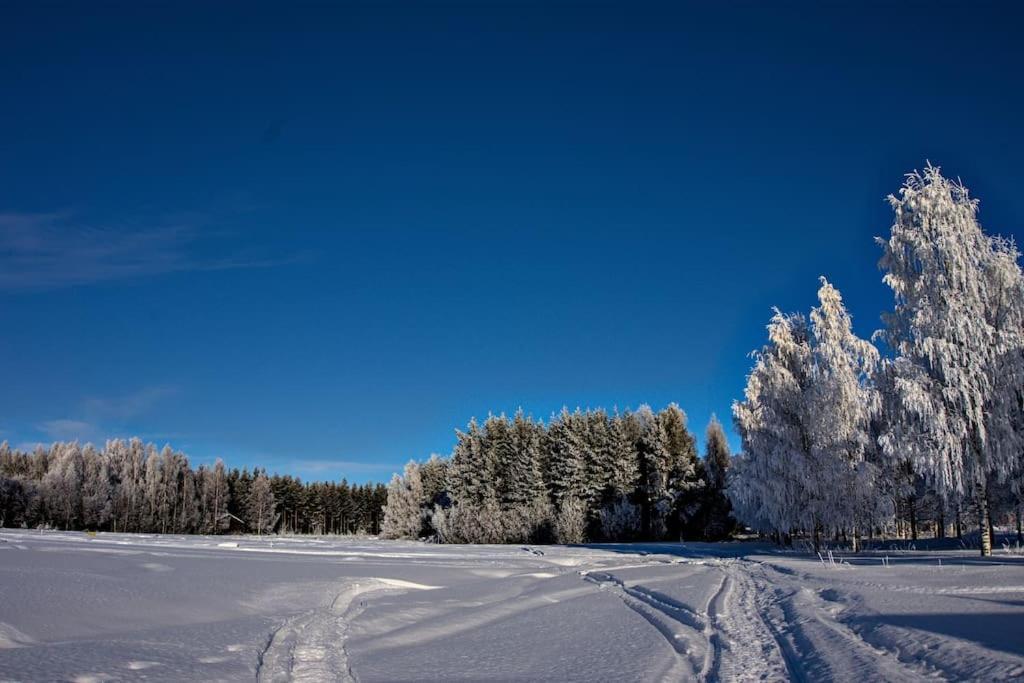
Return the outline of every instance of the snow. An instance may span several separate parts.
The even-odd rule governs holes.
[[[0,680],[352,680],[369,681],[479,679],[562,680],[918,680],[924,678],[1010,679],[1024,675],[1024,555],[997,549],[994,558],[978,558],[975,550],[907,550],[892,546],[855,555],[836,552],[833,561],[757,543],[689,544],[609,544],[582,546],[459,546],[358,538],[154,536],[1,530],[0,535]]]

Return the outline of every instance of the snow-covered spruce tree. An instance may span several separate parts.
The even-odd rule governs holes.
[[[504,533],[506,542],[533,542],[544,541],[550,537],[553,513],[544,482],[541,463],[544,432],[543,425],[536,423],[519,409],[510,426],[511,447],[508,460],[503,467],[504,473],[501,500],[504,522]]]
[[[669,477],[672,461],[667,446],[668,439],[661,422],[648,405],[641,405],[636,411],[626,414],[626,428],[634,444],[638,469],[638,488],[636,496],[641,512],[641,535],[647,539],[663,539],[667,530],[666,523],[674,502],[669,487]]]
[[[494,463],[497,506],[500,511],[499,528],[502,542],[531,542],[546,534],[546,528],[550,526],[551,514],[540,469],[540,451],[542,431],[519,410],[511,423],[504,414],[497,417],[489,417],[484,426],[486,448],[488,460]]]
[[[558,508],[567,499],[583,500],[586,496],[585,475],[585,438],[586,424],[579,412],[571,413],[564,407],[560,414],[552,418],[546,434],[547,466],[546,476],[548,489],[552,499]]]
[[[616,414],[611,418],[608,429],[607,446],[608,450],[607,459],[611,461],[612,472],[609,479],[610,499],[617,501],[625,497],[632,497],[636,493],[639,477],[639,468],[638,455],[624,416]]]
[[[610,422],[607,414],[603,409],[588,410],[583,416],[585,422],[584,475],[584,489],[588,510],[588,516],[596,520],[603,504],[612,498],[611,483],[615,473],[615,454],[611,445]]]
[[[544,441],[546,452],[545,463],[547,467],[545,474],[548,491],[554,507],[556,526],[556,535],[560,542],[581,542],[587,523],[587,463],[589,458],[587,444],[587,421],[579,410],[571,413],[564,407],[560,414],[551,420]],[[577,535],[575,531],[579,517],[584,530]]]
[[[1016,412],[1014,391],[1001,380],[1014,375],[1019,364],[1021,341],[1019,306],[1006,304],[1020,296],[1020,272],[1014,245],[985,235],[977,219],[977,204],[962,185],[944,178],[937,167],[928,166],[923,174],[911,173],[898,195],[888,198],[896,214],[889,240],[879,240],[884,252],[879,266],[885,271],[884,281],[895,293],[895,309],[884,317],[886,325],[879,335],[899,357],[886,369],[894,375],[891,385],[897,395],[886,403],[898,407],[897,431],[882,440],[883,451],[892,458],[902,454],[943,493],[972,495],[977,509],[982,556],[991,554],[988,496],[988,477],[1003,481],[1012,474],[1020,461],[1019,428],[1008,423]]]
[[[507,461],[503,463],[503,489],[501,493],[502,504],[508,508],[532,504],[546,495],[541,468],[541,451],[544,434],[542,426],[536,423],[520,409],[516,413],[511,425],[510,438],[510,448]]]
[[[428,460],[420,465],[420,475],[423,487],[423,495],[426,506],[431,509],[435,504],[447,505],[448,477],[448,469],[449,461],[433,453]]]
[[[496,415],[490,414],[483,424],[483,445],[485,462],[492,473],[491,487],[502,508],[506,507],[507,492],[511,475],[508,466],[512,459],[513,445],[510,422],[504,414]]]
[[[728,442],[722,425],[713,414],[705,432],[705,448],[704,471],[706,485],[703,505],[704,509],[703,519],[704,529],[703,533],[705,540],[720,540],[727,537],[732,533],[735,523],[731,516],[731,506],[725,492],[728,473],[731,466],[731,457]]]
[[[498,466],[495,459],[498,449],[488,447],[487,434],[474,419],[470,421],[466,432],[457,431],[457,441],[448,468],[448,480],[451,503],[450,507],[435,505],[431,515],[431,524],[443,542],[498,543],[504,539],[503,522],[498,490]]]
[[[383,520],[381,528],[381,535],[386,538],[395,539],[418,539],[422,533],[424,492],[419,466],[414,460],[405,465],[404,475],[394,474],[387,488],[387,502],[383,510]]]
[[[487,500],[496,500],[497,494],[495,484],[496,475],[494,464],[488,457],[483,431],[474,418],[469,424],[465,432],[456,430],[457,441],[451,457],[449,469],[449,482],[454,504],[480,506]]]
[[[673,403],[658,413],[657,418],[665,439],[664,449],[668,455],[667,490],[670,512],[665,521],[666,529],[670,538],[678,539],[684,534],[699,537],[704,533],[698,520],[703,486],[703,467],[698,458],[695,439],[688,429],[686,415],[677,404]]]

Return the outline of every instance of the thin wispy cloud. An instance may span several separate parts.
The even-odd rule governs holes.
[[[297,470],[314,473],[337,471],[357,473],[366,473],[375,472],[397,466],[386,463],[374,463],[345,460],[319,459],[307,459],[303,460],[287,460],[288,466]]]
[[[36,425],[37,429],[49,437],[53,441],[98,441],[100,434],[97,426],[84,420],[68,419],[55,419],[41,422]]]
[[[100,443],[117,435],[136,435],[133,431],[124,427],[125,423],[152,412],[158,403],[178,393],[178,388],[169,385],[147,387],[125,394],[110,396],[91,396],[83,400],[77,410],[72,411],[72,416],[40,421],[34,425],[35,430],[51,441],[74,441]]]
[[[148,412],[159,402],[178,393],[177,387],[171,386],[154,386],[145,388],[126,395],[110,397],[99,397],[95,396],[84,399],[82,406],[83,412],[99,419],[128,420]]]
[[[260,258],[236,252],[213,258],[199,255],[200,247],[210,233],[202,228],[204,220],[196,215],[151,221],[146,227],[132,228],[97,227],[84,224],[69,212],[52,213],[0,213],[0,290],[43,290],[189,271],[208,271],[265,267],[294,262],[297,257]]]

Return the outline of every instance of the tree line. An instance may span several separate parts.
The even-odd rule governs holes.
[[[732,417],[744,448],[732,458],[720,423],[708,425],[705,458],[699,458],[684,412],[673,404],[656,413],[647,406],[621,413],[564,409],[545,423],[523,414],[490,416],[481,424],[471,420],[448,457],[410,463],[388,485],[310,484],[256,470],[226,470],[221,462],[192,470],[184,454],[131,440],[109,441],[103,449],[64,442],[26,454],[0,445],[0,524],[176,533],[217,533],[235,520],[251,530],[314,533],[379,532],[391,538],[432,538],[442,542],[566,542],[680,538],[713,540],[730,536],[737,520],[747,528],[783,541],[805,536],[817,547],[825,537],[858,545],[865,536],[916,537],[925,528],[939,538],[974,525],[983,555],[992,553],[994,523],[1015,519],[1019,543],[1024,502],[1024,280],[1015,243],[984,232],[977,218],[978,204],[959,181],[950,181],[930,164],[923,173],[911,173],[897,195],[888,197],[895,215],[879,264],[895,301],[871,340],[857,337],[839,290],[822,277],[817,304],[808,315],[775,311]]]
[[[382,534],[392,538],[431,537],[443,542],[488,543],[614,541],[688,537],[716,540],[728,536],[733,526],[723,488],[730,455],[722,426],[714,419],[708,429],[709,456],[700,460],[683,411],[673,404],[656,413],[649,406],[612,415],[603,410],[563,410],[546,424],[518,411],[513,418],[492,414],[481,425],[472,419],[464,431],[457,431],[457,442],[449,459],[435,456],[423,463],[412,461],[389,484]]]
[[[305,483],[292,476],[268,475],[264,469],[227,469],[222,461],[192,468],[186,455],[167,446],[160,450],[137,439],[108,441],[102,449],[86,444],[60,442],[28,452],[12,450],[6,442],[0,445],[0,526],[155,533],[192,533],[213,534],[233,530],[260,533],[379,533],[383,517],[381,509],[386,499],[386,489],[380,484],[349,485],[348,481]]]
[[[1016,520],[1018,542],[1024,542],[1021,525],[1024,502],[1024,280],[1014,242],[984,233],[977,219],[977,203],[962,184],[945,178],[930,164],[923,173],[909,174],[898,195],[888,197],[896,216],[888,239],[881,239],[883,280],[894,293],[894,305],[871,340],[857,338],[840,292],[823,277],[811,314],[775,312],[768,324],[768,341],[755,355],[742,400],[733,403],[733,422],[743,442],[742,453],[731,459],[719,424],[709,426],[706,459],[699,461],[682,411],[673,405],[656,415],[648,408],[611,417],[602,411],[563,412],[545,425],[522,415],[489,417],[482,426],[472,421],[449,458],[410,463],[389,485],[383,532],[390,537],[431,537],[450,542],[519,542],[724,537],[732,529],[732,514],[748,529],[785,541],[804,536],[817,548],[825,537],[857,547],[864,536],[916,537],[927,526],[935,536],[962,535],[968,522],[977,530],[982,555],[991,554],[995,520]]]

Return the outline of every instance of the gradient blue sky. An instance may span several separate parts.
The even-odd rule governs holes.
[[[1011,235],[1024,224],[1022,11],[1012,5],[720,5],[474,4],[256,8],[246,5],[3,4],[0,10],[0,438],[15,444],[134,435],[183,449],[199,462],[222,456],[230,466],[258,465],[311,478],[383,479],[409,458],[450,452],[454,429],[474,416],[523,408],[542,418],[561,407],[680,403],[701,435],[712,411],[727,420],[773,307],[807,310],[823,273],[843,291],[861,335],[870,335],[892,298],[880,280],[873,236],[886,233],[891,217],[883,198],[929,158],[973,188],[986,229]]]

